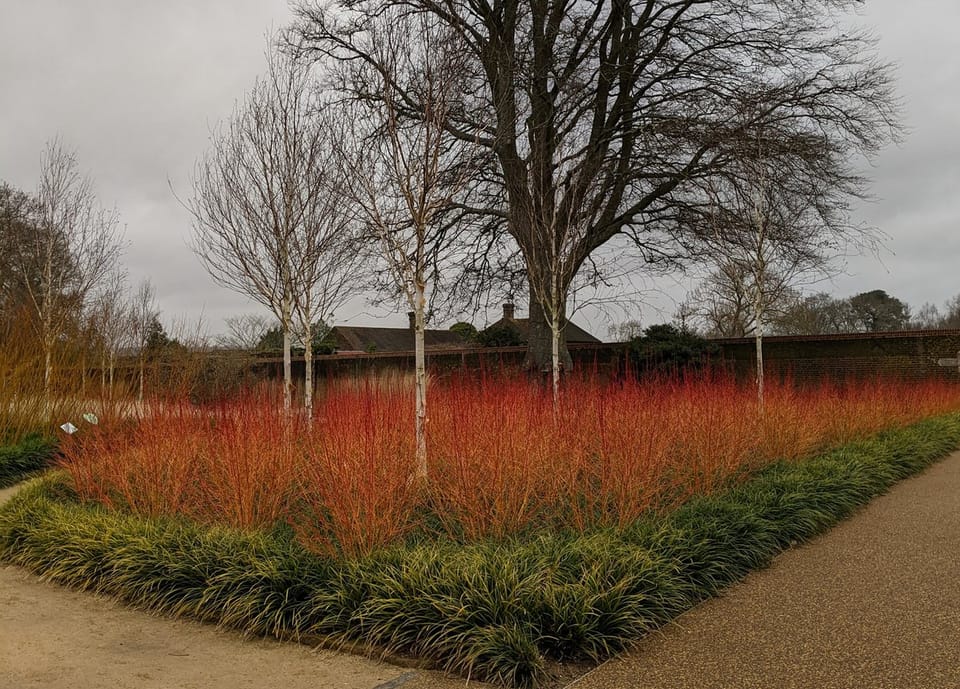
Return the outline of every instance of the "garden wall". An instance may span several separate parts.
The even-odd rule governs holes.
[[[445,377],[464,372],[480,375],[498,373],[505,370],[518,370],[522,367],[526,353],[526,346],[515,347],[483,348],[431,351],[426,352],[427,369],[433,377]],[[413,352],[393,353],[351,353],[319,356],[315,358],[315,378],[319,381],[327,378],[360,377],[371,375],[394,375],[412,371],[415,365]],[[614,374],[621,369],[624,355],[624,345],[603,343],[599,344],[571,344],[569,348],[576,370],[591,372],[604,377]],[[282,364],[281,359],[261,359],[252,365],[256,372],[279,378]],[[304,360],[295,358],[293,362],[293,372],[295,379],[303,376]]]
[[[938,366],[937,359],[957,357],[960,352],[960,330],[944,330],[802,336],[773,336],[764,339],[765,370],[774,375],[789,375],[799,380],[814,379],[823,377],[868,378],[885,375],[914,380],[933,377],[960,380],[958,369]],[[521,367],[526,351],[524,347],[480,348],[427,353],[427,362],[431,375],[440,377],[461,371],[492,372]],[[411,371],[414,365],[413,352],[400,353],[347,354],[316,357],[317,379]],[[627,367],[625,345],[616,343],[569,345],[576,370],[607,378],[623,374]],[[751,375],[754,368],[754,340],[750,338],[727,338],[711,340],[717,348],[716,363],[742,376]],[[258,362],[257,367],[278,367],[278,361]],[[303,361],[295,362],[295,373],[302,373]]]
[[[805,336],[777,336],[764,338],[764,358],[768,375],[788,376],[798,381],[818,380],[826,376],[832,378],[874,378],[881,375],[910,380],[933,378],[960,380],[958,369],[937,366],[937,359],[956,357],[960,351],[960,330]],[[186,372],[175,362],[152,362],[148,365],[147,390],[188,390],[199,399],[213,399],[264,379],[279,379],[282,375],[282,359],[274,357],[254,357],[238,352],[213,352],[193,357]],[[526,347],[505,347],[433,351],[426,354],[428,370],[434,380],[465,373],[478,376],[521,370],[526,353]],[[325,380],[373,376],[384,377],[404,375],[413,371],[414,352],[393,353],[352,353],[316,357],[315,378],[321,386]],[[615,379],[637,369],[637,359],[628,362],[627,346],[620,343],[571,344],[569,348],[575,370],[595,379]],[[754,375],[754,341],[750,338],[712,339],[715,350],[708,363],[745,379]],[[135,361],[119,364],[117,378],[133,384],[136,378]],[[294,380],[303,379],[304,359],[293,359]],[[645,358],[644,365],[664,363]],[[670,370],[669,365],[656,367],[659,371]],[[100,375],[95,371],[88,371],[95,379]],[[179,381],[189,379],[189,386]]]
[[[960,380],[958,369],[938,366],[938,359],[957,357],[960,350],[960,331],[954,330],[803,336],[781,336],[764,338],[764,357],[766,370],[775,374],[789,374],[801,380],[826,376],[862,378],[889,375],[912,380],[917,380],[931,377]],[[720,349],[722,358],[739,374],[746,375],[753,371],[755,350],[753,338],[714,340]]]

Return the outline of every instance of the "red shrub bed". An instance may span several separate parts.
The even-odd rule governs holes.
[[[430,475],[426,483],[414,480],[413,395],[401,386],[336,385],[319,398],[313,420],[283,413],[277,400],[262,393],[211,406],[167,405],[134,423],[85,429],[81,438],[65,444],[63,461],[82,498],[148,515],[172,514],[244,528],[269,528],[281,521],[291,525],[304,545],[321,553],[361,554],[416,532],[444,534],[468,540],[504,536],[544,525],[581,530],[596,526],[623,526],[650,509],[670,509],[693,495],[713,492],[777,459],[795,459],[897,425],[960,409],[960,387],[943,382],[827,384],[802,390],[788,383],[769,385],[761,411],[754,388],[723,379],[602,384],[584,381],[568,381],[557,410],[547,391],[522,380],[500,379],[437,384],[430,389],[427,431]]]

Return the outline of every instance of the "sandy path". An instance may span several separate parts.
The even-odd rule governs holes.
[[[173,689],[259,689],[270,686],[285,689],[446,689],[463,686],[464,682],[436,672],[413,671],[362,657],[269,640],[244,638],[240,634],[188,621],[155,616],[119,604],[107,598],[60,587],[14,566],[0,566],[0,689],[98,689],[102,688]],[[16,489],[0,490],[0,503],[8,498]]]
[[[243,640],[240,635],[189,622],[155,617],[120,605],[102,597],[86,594],[47,584],[23,570],[8,566],[0,570],[0,686],[13,688],[44,687],[141,687],[145,689],[229,687],[239,689],[269,686],[290,688],[371,688],[404,674],[404,670],[364,659],[327,652],[314,652],[302,646],[262,640]]]

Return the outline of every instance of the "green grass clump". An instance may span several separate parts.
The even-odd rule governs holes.
[[[652,630],[755,569],[764,566],[781,550],[824,531],[903,477],[914,474],[960,445],[960,417],[954,415],[921,422],[799,463],[783,462],[769,467],[747,482],[720,495],[694,499],[670,514],[650,516],[624,529],[606,529],[584,534],[543,532],[502,540],[462,545],[443,540],[393,546],[364,558],[349,560],[324,559],[305,552],[282,525],[268,533],[246,533],[169,519],[145,519],[78,503],[62,474],[44,476],[26,487],[0,511],[0,557],[62,583],[109,594],[134,604],[265,635],[315,637],[366,644],[381,651],[415,655],[461,675],[516,686],[533,686],[547,677],[550,660],[600,660],[618,652]]]
[[[56,452],[56,442],[47,437],[39,434],[30,434],[13,444],[0,444],[0,488],[11,486],[47,466]]]

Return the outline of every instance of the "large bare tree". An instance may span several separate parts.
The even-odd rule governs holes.
[[[370,29],[388,6],[410,14],[427,13],[455,32],[469,61],[463,73],[466,85],[446,125],[448,133],[482,147],[496,164],[487,179],[496,191],[477,196],[463,207],[483,217],[501,219],[523,254],[532,281],[540,274],[565,297],[573,277],[592,253],[619,234],[628,235],[645,258],[658,261],[687,254],[678,209],[702,201],[700,182],[729,163],[729,141],[742,139],[761,127],[787,138],[810,138],[838,152],[833,180],[843,180],[849,190],[860,184],[851,167],[864,155],[870,155],[894,135],[896,116],[889,68],[875,59],[870,36],[842,25],[837,13],[859,3],[852,0],[660,0],[583,2],[575,0],[325,0],[301,0],[296,31],[323,59],[364,62],[379,69],[381,57],[370,40]],[[532,289],[530,363],[542,369],[550,365],[552,344],[541,290]],[[393,82],[391,97],[406,118],[423,118],[424,109],[409,87]],[[382,97],[360,84],[349,93],[362,99]]]
[[[97,200],[91,179],[80,172],[76,155],[55,138],[48,143],[42,155],[40,176],[30,230],[19,245],[16,253],[23,282],[22,286],[34,315],[33,319],[44,355],[44,392],[49,398],[53,381],[53,353],[71,323],[79,320],[85,300],[113,269],[121,253],[119,221],[116,210],[103,208]]]
[[[193,183],[194,198],[186,204],[194,217],[195,251],[215,281],[249,296],[268,308],[281,324],[284,341],[284,405],[289,409],[292,404],[291,339],[294,333],[298,304],[302,305],[305,286],[304,273],[316,253],[311,247],[330,192],[325,175],[324,156],[328,155],[328,145],[316,114],[317,101],[309,66],[277,52],[269,52],[267,75],[257,81],[224,129],[216,134],[211,148],[197,165]],[[314,273],[305,282],[317,279]]]
[[[449,122],[462,85],[465,61],[454,33],[436,18],[423,14],[413,17],[387,9],[377,21],[366,27],[375,63],[346,63],[339,65],[333,76],[341,82],[377,95],[373,98],[342,103],[338,125],[337,148],[344,173],[342,191],[353,207],[356,220],[364,227],[370,243],[387,279],[383,287],[406,303],[414,315],[416,464],[420,479],[428,475],[426,438],[427,390],[424,333],[432,292],[455,254],[460,232],[443,219],[461,193],[471,172],[473,143],[448,134]],[[415,101],[422,117],[413,119],[402,116],[407,106],[393,98],[400,94]]]
[[[216,338],[216,342],[219,347],[236,350],[252,351],[256,349],[270,327],[268,318],[260,314],[240,314],[225,318],[224,322],[227,328],[227,333]]]

